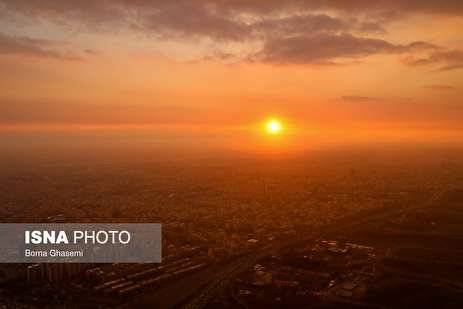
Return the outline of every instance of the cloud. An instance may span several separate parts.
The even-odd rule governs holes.
[[[463,15],[463,1],[451,0],[445,2],[428,0],[385,0],[369,1],[365,0],[347,1],[332,0],[320,1],[292,0],[288,1],[274,0],[265,1],[255,0],[239,0],[235,1],[217,0],[192,1],[144,0],[131,1],[127,0],[101,1],[82,0],[77,2],[46,0],[39,1],[25,0],[0,0],[0,10],[13,18],[19,18],[17,22],[44,20],[58,24],[85,24],[91,27],[103,28],[109,31],[124,28],[169,40],[187,40],[201,38],[208,38],[218,43],[225,43],[216,48],[225,54],[229,54],[226,43],[231,42],[243,43],[253,40],[252,48],[261,45],[261,51],[247,51],[251,54],[247,59],[273,63],[338,64],[340,59],[356,60],[373,54],[410,54],[407,64],[416,65],[427,62],[442,62],[440,70],[450,70],[460,68],[463,62],[437,60],[433,58],[444,57],[436,52],[428,59],[413,59],[413,53],[438,48],[428,43],[419,41],[408,44],[396,44],[370,35],[384,32],[385,25],[391,16],[417,13]],[[34,42],[30,49],[36,55],[40,54],[61,57],[66,55],[46,48],[44,42]]]
[[[412,56],[405,59],[405,63],[415,66],[437,66],[436,71],[445,71],[459,69],[463,68],[463,50],[437,50],[426,56],[418,58]]]
[[[205,36],[220,40],[240,40],[248,36],[251,29],[243,22],[232,18],[231,16],[224,15],[210,7],[197,5],[192,2],[179,5],[172,5],[141,15],[134,23],[136,24],[135,28],[142,30],[167,37],[168,36],[179,35],[184,37],[189,36]]]
[[[207,112],[202,108],[171,104],[167,105],[148,105],[134,103],[128,104],[93,104],[77,103],[67,104],[61,101],[25,100],[12,100],[4,98],[0,98],[0,124],[21,124],[25,123],[34,124],[139,124],[147,125],[154,124],[184,124],[220,122],[219,118],[223,117],[220,110],[208,109]]]
[[[63,51],[59,49],[60,42],[58,42],[47,40],[36,39],[20,36],[11,36],[0,33],[0,54],[9,55],[21,55],[39,57],[52,58],[64,60],[81,60],[81,58],[68,51]]]
[[[169,0],[129,0],[95,1],[91,0],[67,1],[43,0],[39,1],[31,0],[0,0],[0,4],[12,11],[32,15],[46,17],[55,17],[64,16],[106,22],[110,19],[118,19],[123,16],[134,15],[142,15],[140,13],[164,10],[174,10],[178,8],[193,7],[199,9],[208,8],[224,14],[244,14],[267,15],[277,12],[282,13],[307,12],[317,10],[325,10],[349,13],[354,12],[358,13],[385,12],[395,11],[404,14],[424,13],[435,14],[461,15],[463,11],[463,3],[459,0],[448,0],[444,1],[434,0],[378,0],[374,1],[366,0],[345,1],[335,0],[314,1],[300,0],[289,0],[285,1],[277,0],[237,0],[233,1],[225,0],[204,0],[200,1],[182,0],[173,1]],[[183,11],[186,15],[191,12]]]
[[[455,70],[459,69],[463,69],[463,63],[459,64],[447,65],[439,68],[435,71],[441,71],[439,72],[446,71]]]
[[[435,84],[433,85],[427,85],[423,87],[426,89],[436,90],[443,91],[456,90],[457,88],[452,86],[444,85]]]
[[[367,102],[378,101],[382,99],[375,97],[357,96],[343,96],[340,98],[346,101],[355,102]]]
[[[298,35],[306,33],[331,32],[335,32],[345,31],[354,27],[349,21],[323,14],[306,14],[304,15],[296,15],[280,18],[269,18],[263,19],[251,25],[252,29],[267,36],[279,36]]]
[[[231,14],[224,14],[213,7],[199,6],[193,3],[166,7],[151,13],[145,14],[134,22],[133,28],[163,37],[207,37],[217,40],[244,41],[252,39],[261,40],[270,37],[281,37],[292,36],[307,33],[318,33],[322,32],[339,33],[347,31],[370,32],[379,32],[384,30],[379,23],[351,18],[345,19],[322,14],[295,14],[282,17],[254,16],[254,20],[247,21],[239,16]]]
[[[463,62],[463,51],[456,50],[452,50],[450,51],[438,51],[425,58],[411,59],[408,63],[412,65],[423,65],[439,63],[452,62],[460,61]]]
[[[129,10],[130,6],[123,4],[124,1],[115,1],[111,3],[110,1],[93,1],[89,0],[75,1],[63,1],[45,0],[41,1],[25,0],[0,0],[0,11],[10,13],[5,15],[22,15],[31,18],[43,19],[58,22],[62,24],[78,21],[82,23],[101,24],[109,22],[115,22],[119,21],[129,14]],[[140,10],[142,7],[137,8],[132,5],[132,9]]]
[[[61,24],[70,24],[77,23],[112,30],[118,27],[126,27],[132,29],[137,29],[155,35],[207,36],[215,39],[232,40],[244,40],[257,33],[268,35],[272,33],[278,33],[282,35],[296,35],[301,33],[325,31],[342,31],[379,32],[383,31],[383,26],[380,21],[372,19],[372,14],[359,15],[355,18],[340,17],[345,15],[330,15],[316,12],[320,10],[339,10],[345,13],[363,9],[368,10],[381,8],[381,5],[373,5],[366,1],[356,1],[352,3],[345,4],[340,1],[303,1],[299,0],[287,1],[229,1],[217,0],[193,1],[181,0],[175,1],[159,0],[149,1],[145,0],[131,1],[124,0],[104,1],[96,1],[82,0],[77,2],[45,0],[40,1],[24,0],[0,0],[0,10],[11,16],[22,16],[27,18],[43,19]],[[380,1],[384,7],[395,7],[387,1]],[[399,2],[395,5],[399,7],[407,6],[407,1]],[[436,5],[435,8],[443,8],[447,5]],[[416,4],[416,8],[422,7]]]
[[[337,63],[341,59],[354,59],[376,54],[398,54],[417,50],[435,48],[430,44],[422,42],[415,42],[405,45],[396,45],[384,40],[370,38],[358,37],[348,34],[335,35],[331,34],[322,33],[320,34],[311,36],[303,35],[285,38],[277,38],[266,41],[262,50],[253,56],[254,59],[267,62],[283,64],[314,64]]]
[[[433,0],[378,0],[374,1],[366,0],[344,1],[336,0],[312,1],[302,0],[290,0],[286,1],[276,0],[265,1],[255,0],[245,0],[231,1],[224,0],[220,1],[207,1],[219,4],[222,8],[237,11],[244,11],[258,13],[266,13],[278,11],[305,10],[333,10],[341,12],[361,12],[370,13],[375,11],[388,12],[395,11],[404,14],[422,13],[437,14],[459,15],[463,13],[463,3],[458,0],[449,0],[445,1]]]

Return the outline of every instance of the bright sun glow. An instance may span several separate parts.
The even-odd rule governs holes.
[[[273,120],[268,121],[266,124],[266,129],[269,134],[276,134],[280,133],[281,129],[281,125],[279,121],[273,119]]]

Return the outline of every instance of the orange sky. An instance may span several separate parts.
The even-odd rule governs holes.
[[[461,140],[463,127],[463,1],[402,0],[353,1],[348,4],[337,1],[247,1],[80,1],[76,3],[50,1],[0,0],[0,111],[0,132],[17,133],[25,132],[111,131],[116,133],[122,130],[156,132],[156,136],[195,138],[214,135],[216,142],[245,147],[266,143],[289,144],[299,149],[311,141],[384,140]],[[262,123],[270,116],[280,117],[288,129],[277,143],[262,135]]]

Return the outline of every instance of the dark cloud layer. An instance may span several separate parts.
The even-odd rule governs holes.
[[[303,10],[326,9],[347,12],[397,11],[403,13],[417,13],[446,14],[456,15],[463,13],[463,3],[459,0],[448,0],[444,1],[436,0],[377,0],[373,1],[369,0],[353,0],[349,1],[341,0],[291,0],[287,1],[275,0],[264,1],[256,0],[239,0],[235,1],[222,0],[218,1],[205,1],[216,3],[221,7],[231,10],[242,10],[260,13],[265,13],[284,10]]]
[[[3,14],[12,18],[41,19],[67,25],[84,24],[88,26],[112,30],[124,27],[145,33],[149,36],[183,40],[191,38],[206,37],[219,42],[227,41],[242,42],[249,40],[260,41],[263,49],[253,55],[251,59],[276,63],[302,63],[306,64],[337,63],[339,59],[356,59],[376,54],[399,54],[425,50],[430,51],[434,46],[424,42],[417,42],[397,44],[371,36],[384,32],[386,16],[402,16],[419,13],[434,14],[463,15],[463,1],[457,0],[442,1],[420,0],[382,0],[370,1],[364,0],[344,1],[338,0],[312,1],[294,0],[290,1],[272,0],[267,1],[253,0],[207,0],[199,1],[135,0],[67,1],[45,0],[40,1],[26,0],[0,0],[0,10]],[[405,64],[416,65],[440,65],[439,70],[448,70],[460,68],[463,64],[461,52],[456,51],[436,50],[424,58],[409,57]],[[10,48],[11,52],[29,50],[36,55],[51,56],[53,52],[46,50],[41,42],[28,42],[28,49],[20,46]]]
[[[289,0],[285,1],[277,0],[236,0],[232,1],[226,0],[204,0],[200,1],[182,0],[173,1],[169,0],[105,0],[95,1],[91,0],[69,1],[43,0],[39,1],[31,0],[1,0],[3,4],[11,10],[29,14],[42,15],[61,15],[76,16],[102,20],[107,20],[113,18],[120,18],[128,12],[133,13],[138,13],[150,11],[181,8],[194,6],[199,9],[214,10],[223,14],[247,13],[260,15],[278,12],[286,12],[320,10],[333,10],[341,12],[366,12],[370,13],[373,11],[382,12],[395,11],[403,14],[410,13],[423,13],[438,14],[461,15],[463,11],[463,2],[459,0],[448,0],[444,1],[436,0],[354,0],[350,1],[338,0]]]

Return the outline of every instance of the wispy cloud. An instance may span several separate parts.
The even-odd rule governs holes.
[[[341,99],[346,101],[355,102],[368,102],[379,101],[383,99],[376,97],[358,96],[342,96]]]
[[[21,55],[37,57],[54,58],[56,59],[78,61],[83,59],[81,57],[67,50],[62,50],[59,45],[61,45],[59,42],[47,40],[37,39],[21,36],[11,36],[0,33],[0,54],[13,55]]]
[[[417,66],[430,66],[437,67],[434,71],[443,71],[454,70],[463,68],[463,50],[447,50],[439,49],[441,50],[436,50],[426,56],[417,58],[412,56],[405,59],[405,62],[410,65]]]
[[[277,38],[266,41],[262,50],[255,55],[254,58],[263,61],[268,62],[285,64],[290,63],[301,64],[305,64],[309,63],[314,64],[335,63],[341,58],[356,59],[376,54],[399,54],[414,51],[420,49],[434,49],[433,45],[422,42],[415,42],[405,45],[396,45],[384,40],[371,38],[359,37],[348,34],[337,35],[323,33],[316,35],[304,35],[285,38]]]
[[[449,91],[456,90],[457,88],[452,86],[436,84],[432,84],[434,85],[427,85],[423,87],[426,89],[436,90],[443,91]]]

